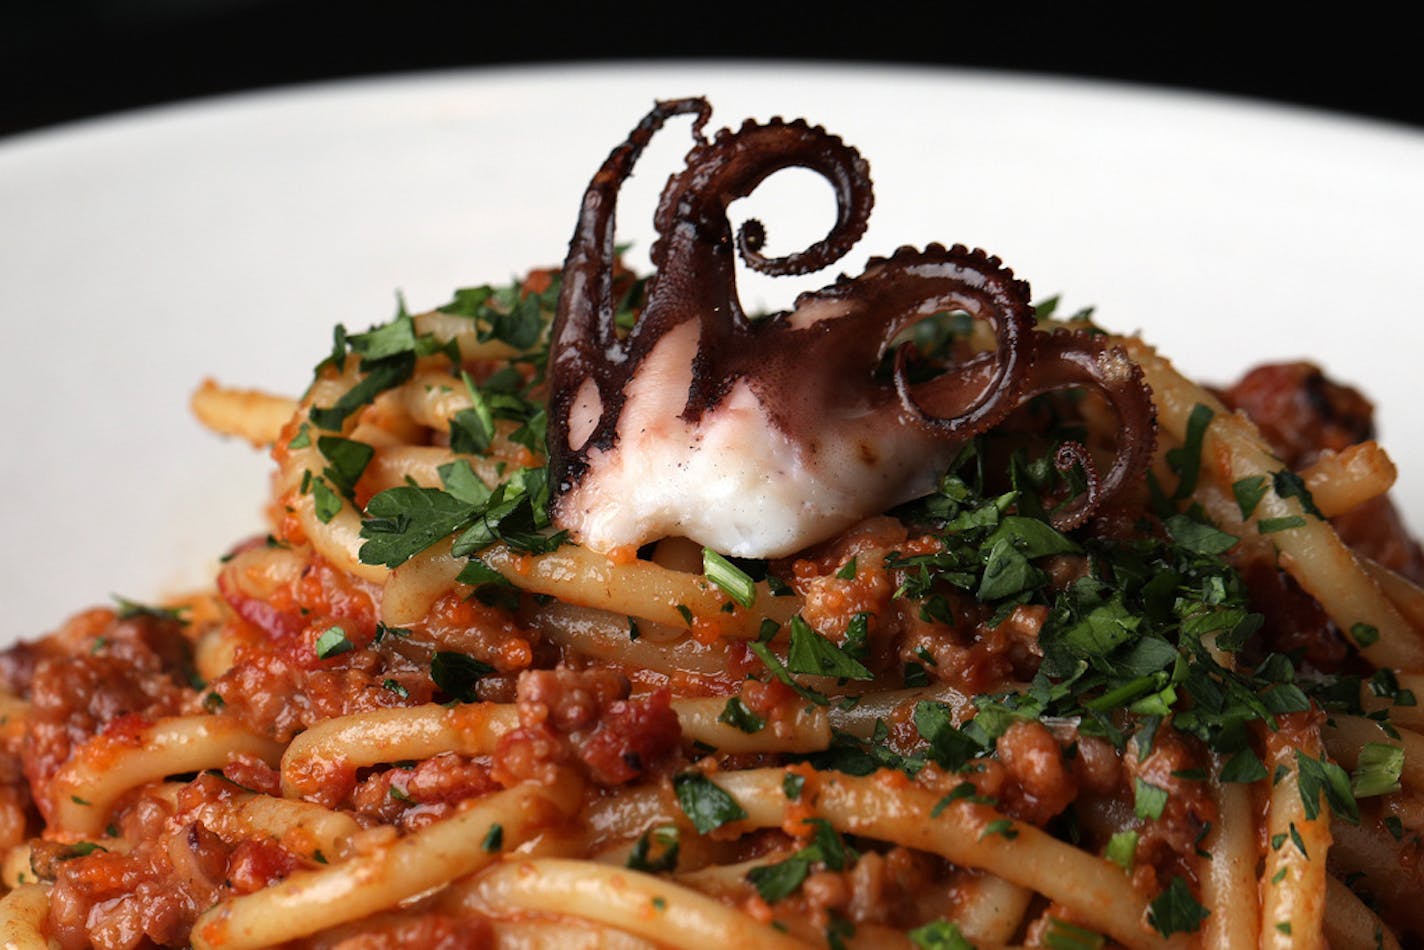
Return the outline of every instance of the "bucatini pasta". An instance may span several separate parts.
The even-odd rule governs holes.
[[[774,316],[747,317],[737,304],[731,254],[774,274],[823,267],[857,240],[870,207],[868,169],[855,151],[816,127],[777,120],[704,138],[705,102],[660,102],[594,176],[563,271],[538,270],[509,286],[461,289],[447,306],[337,338],[300,400],[202,384],[193,407],[210,429],[270,447],[276,465],[268,531],[225,552],[213,589],[157,608],[123,600],[0,653],[0,940],[6,948],[510,947],[1412,947],[1424,940],[1419,833],[1424,830],[1423,557],[1387,501],[1396,470],[1373,436],[1367,402],[1305,363],[1262,367],[1228,390],[1203,389],[1139,339],[1111,337],[1080,314],[1063,321],[993,257],[963,248],[903,249]],[[694,147],[660,203],[651,281],[622,269],[611,244],[615,193],[650,137],[671,117],[694,114]],[[787,165],[809,166],[834,184],[839,217],[827,239],[800,253],[768,259],[759,222],[731,231],[725,205]]]

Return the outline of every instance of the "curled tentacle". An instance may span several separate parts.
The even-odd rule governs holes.
[[[750,262],[755,259],[761,260],[759,253],[766,241],[766,232],[764,224],[760,220],[753,218],[748,218],[739,228],[737,234],[737,247],[744,260]],[[761,269],[753,264],[754,269]]]
[[[1079,442],[1064,442],[1055,453],[1054,466],[1059,472],[1067,475],[1075,468],[1081,469],[1086,480],[1085,490],[1082,494],[1071,500],[1067,506],[1053,511],[1050,515],[1050,520],[1056,528],[1065,532],[1083,524],[1091,514],[1101,506],[1103,495],[1102,480],[1086,446]]]
[[[916,424],[949,438],[963,438],[996,426],[1015,406],[1031,359],[1033,312],[1030,289],[997,259],[978,250],[970,251],[958,245],[946,252],[934,245],[913,259],[916,275],[953,279],[960,308],[988,324],[996,339],[995,353],[952,369],[931,384],[912,385],[907,373],[907,348],[902,346],[896,356],[893,381],[903,410]],[[978,394],[966,400],[966,386]]]
[[[1050,333],[1036,333],[1036,357],[1021,401],[1058,389],[1088,387],[1100,391],[1119,420],[1117,452],[1108,473],[1100,475],[1085,450],[1069,449],[1070,443],[1063,445],[1056,460],[1060,471],[1079,463],[1088,477],[1088,490],[1068,507],[1053,514],[1054,525],[1064,530],[1080,526],[1100,507],[1148,470],[1156,444],[1156,414],[1150,389],[1140,369],[1120,347],[1110,346],[1100,337],[1058,329]]]
[[[726,209],[733,201],[747,196],[776,171],[802,166],[819,174],[833,187],[838,215],[826,237],[802,251],[774,259],[760,254],[766,234],[761,222],[746,222],[739,231],[737,243],[746,263],[756,271],[779,276],[806,273],[826,267],[844,255],[863,235],[873,203],[868,165],[857,151],[832,135],[801,120],[786,122],[776,117],[764,125],[748,120],[738,131],[724,130],[711,141],[699,144],[688,154],[686,169],[668,180],[654,219],[660,237],[652,252],[653,263],[660,273],[669,262],[681,267],[686,245],[679,237],[707,244],[724,244],[732,237]]]
[[[1033,321],[1029,287],[984,251],[930,245],[923,250],[903,247],[889,258],[872,259],[859,277],[842,279],[827,289],[800,295],[792,312],[773,315],[748,327],[744,340],[725,348],[702,345],[711,385],[692,409],[699,413],[718,403],[740,380],[746,380],[786,431],[808,430],[828,404],[897,416],[895,425],[912,425],[938,440],[967,438],[997,424],[1016,404],[1028,370]],[[962,311],[986,324],[995,337],[996,349],[952,367],[928,383],[911,383],[905,361],[911,347],[896,347],[892,381],[884,382],[876,370],[904,331],[920,320],[948,311]]]

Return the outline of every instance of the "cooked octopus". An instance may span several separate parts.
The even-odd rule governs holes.
[[[1055,513],[1055,524],[1075,527],[1145,470],[1152,454],[1156,421],[1149,393],[1136,366],[1119,350],[1086,333],[1036,330],[1029,287],[992,255],[960,246],[907,248],[869,262],[864,272],[798,298],[792,310],[753,319],[742,308],[737,291],[735,254],[756,271],[773,275],[807,274],[839,260],[863,235],[873,202],[868,166],[853,147],[802,120],[754,122],[704,138],[711,107],[702,98],[660,102],[608,157],[586,190],[566,262],[551,352],[549,444],[554,521],[582,544],[604,551],[677,535],[737,556],[778,558],[837,534],[860,519],[928,493],[962,445],[1038,394],[1071,386],[1100,390],[1120,419],[1122,436],[1107,474],[1099,476],[1084,446],[1068,443],[1056,454],[1059,467],[1083,466],[1088,489]],[[625,335],[614,323],[614,220],[618,193],[643,149],[669,118],[692,113],[694,143],[683,170],[669,178],[655,214],[654,272],[639,319]],[[733,234],[727,207],[779,170],[799,166],[821,174],[834,188],[838,216],[825,238],[784,257],[764,257],[765,228],[749,219]],[[962,311],[989,326],[995,345],[926,381],[911,381],[909,344],[895,342],[908,326],[944,311]],[[876,372],[893,352],[891,373]]]

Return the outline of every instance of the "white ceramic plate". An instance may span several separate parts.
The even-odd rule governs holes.
[[[587,178],[656,98],[708,94],[719,125],[775,114],[810,117],[857,146],[873,165],[877,205],[867,237],[840,268],[854,271],[868,254],[937,240],[983,246],[1001,256],[1043,296],[1063,290],[1067,305],[1095,304],[1104,324],[1143,332],[1191,374],[1224,381],[1258,360],[1311,357],[1361,384],[1379,404],[1383,437],[1402,467],[1401,498],[1417,525],[1424,521],[1424,433],[1415,399],[1424,289],[1418,234],[1424,218],[1424,137],[1405,130],[1247,103],[1058,80],[969,73],[771,66],[723,68],[644,65],[450,74],[343,84],[210,101],[101,121],[0,142],[0,353],[0,488],[7,537],[0,546],[0,639],[41,634],[74,610],[117,593],[144,600],[205,583],[229,543],[258,529],[269,464],[258,452],[208,436],[188,415],[187,396],[203,377],[297,394],[339,320],[357,329],[390,316],[398,288],[414,308],[442,304],[450,290],[561,260]],[[790,174],[754,198],[778,252],[830,222],[828,190]],[[621,234],[646,249],[654,194],[688,144],[683,123],[663,132],[622,207]],[[748,302],[781,305],[828,276],[743,287]]]

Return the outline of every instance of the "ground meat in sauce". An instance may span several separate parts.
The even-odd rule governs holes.
[[[1301,588],[1296,581],[1271,562],[1255,559],[1238,565],[1249,590],[1249,607],[1263,616],[1265,624],[1258,636],[1243,649],[1246,662],[1260,662],[1265,650],[1298,657],[1317,670],[1338,671],[1354,653],[1318,602]]]
[[[1333,517],[1331,521],[1342,541],[1359,553],[1419,584],[1424,584],[1424,550],[1415,540],[1404,523],[1399,511],[1388,496],[1380,496],[1369,500],[1349,511]]]
[[[22,764],[19,757],[10,751],[0,749],[0,849],[6,849],[22,843],[31,833],[30,810],[33,804],[28,786],[24,781]]]
[[[20,692],[31,704],[26,738],[21,754],[25,775],[34,786],[47,782],[78,746],[106,729],[193,711],[195,695],[188,681],[191,666],[188,644],[177,621],[143,613],[121,620],[112,610],[96,609],[77,616],[56,634],[57,639],[76,643],[71,654],[26,649],[11,668],[28,667],[28,682]]]
[[[406,706],[429,701],[435,692],[426,668],[418,668],[400,658],[367,649],[344,654],[330,662],[331,669],[304,669],[278,654],[239,650],[236,665],[210,685],[211,691],[221,698],[223,711],[240,719],[249,729],[280,742],[289,742],[294,735],[326,719],[382,708]],[[399,690],[391,688],[389,682],[400,686]]]
[[[820,869],[809,874],[799,891],[774,906],[774,917],[807,917],[814,928],[824,929],[834,917],[859,925],[876,924],[904,928],[950,912],[950,891],[946,886],[947,866],[940,858],[893,845],[883,853],[871,850],[864,851],[855,863],[842,872]],[[773,912],[759,897],[752,897],[747,912],[770,917]]]
[[[1063,749],[1046,726],[1037,721],[1015,722],[998,740],[997,751],[1007,779],[999,794],[1001,808],[1009,815],[1040,826],[1063,811],[1078,794],[1076,775],[1064,759]]]
[[[997,625],[990,626],[991,610],[969,598],[950,594],[945,597],[954,618],[954,624],[945,624],[928,618],[917,609],[907,612],[903,622],[906,630],[900,651],[901,662],[917,664],[925,668],[928,675],[971,695],[999,691],[1005,682],[1031,679],[1041,660],[1038,634],[1047,616],[1047,608],[1042,605],[1020,605]]]
[[[300,868],[314,866],[311,856],[294,855],[270,839],[228,841],[202,821],[205,809],[242,791],[220,777],[202,775],[171,799],[143,792],[115,816],[126,839],[137,843],[129,853],[99,851],[76,857],[68,846],[53,844],[33,864],[42,879],[53,880],[48,924],[51,936],[66,950],[78,950],[91,946],[107,950],[126,950],[153,945],[182,946],[197,916],[228,893],[246,893],[265,888]]]
[[[511,701],[513,676],[536,660],[536,643],[509,610],[455,594],[440,597],[427,616],[409,631],[377,627],[371,593],[319,557],[295,551],[249,547],[226,565],[220,589],[236,616],[228,618],[231,638],[239,643],[233,667],[210,685],[225,710],[254,731],[281,742],[326,719],[383,708],[407,706],[445,699],[430,677],[431,659],[440,649],[465,654],[496,668],[476,685],[481,701]],[[314,648],[319,636],[335,626],[352,645],[352,649],[322,658]]]
[[[1127,777],[1165,791],[1167,796],[1159,817],[1142,819],[1136,852],[1139,874],[1155,871],[1157,889],[1176,874],[1195,880],[1192,857],[1201,839],[1217,816],[1216,807],[1207,782],[1189,777],[1194,774],[1204,775],[1208,758],[1197,742],[1173,730],[1159,729],[1152,741],[1150,753],[1145,757],[1139,757],[1135,742],[1130,744],[1122,765]]]
[[[519,727],[500,739],[494,758],[494,779],[507,786],[527,778],[553,785],[567,769],[575,769],[599,785],[610,786],[625,783],[649,773],[680,744],[681,730],[666,689],[630,698],[628,679],[611,670],[558,670],[531,670],[520,676],[518,687]]]
[[[396,825],[404,834],[447,816],[460,801],[488,794],[501,788],[491,776],[488,763],[451,753],[443,753],[406,767],[394,767],[372,775],[355,787],[349,798],[350,808],[381,823]],[[346,798],[332,792],[333,801],[342,801]]]
[[[1293,469],[1308,465],[1326,450],[1339,450],[1374,437],[1373,407],[1359,391],[1328,379],[1320,368],[1308,362],[1261,364],[1220,394],[1229,407],[1245,412],[1259,428],[1263,436]]]
[[[778,736],[789,736],[794,734],[796,721],[806,701],[789,686],[776,679],[765,681],[749,679],[741,683],[739,696],[743,704],[751,712],[765,721],[763,728]]]

